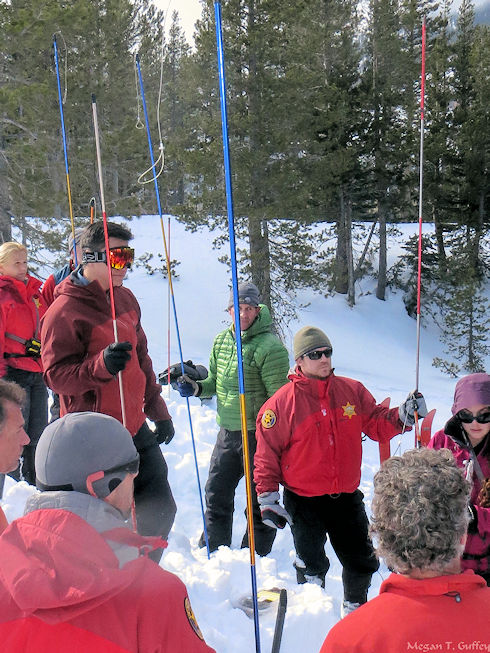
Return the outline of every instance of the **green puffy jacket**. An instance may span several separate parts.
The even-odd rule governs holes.
[[[247,421],[247,430],[254,430],[257,415],[263,403],[288,381],[289,361],[288,352],[277,336],[271,332],[272,320],[267,306],[260,304],[261,310],[253,324],[246,331],[242,332],[242,350]],[[209,376],[199,383],[202,385],[201,398],[208,398],[217,395],[217,421],[224,428],[231,430],[241,430],[237,354],[233,324],[227,329],[217,335],[214,341],[209,364]]]

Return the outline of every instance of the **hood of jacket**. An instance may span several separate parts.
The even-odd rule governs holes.
[[[58,284],[54,290],[54,298],[65,296],[76,298],[79,302],[91,304],[95,303],[102,306],[107,303],[110,313],[110,308],[108,292],[104,291],[101,285],[96,281],[82,283],[79,276],[80,267],[75,269],[72,273]],[[114,288],[115,292],[118,289]]]
[[[14,300],[28,301],[32,296],[39,295],[39,290],[42,284],[42,282],[36,278],[30,275],[27,275],[25,283],[7,275],[2,275],[0,278],[0,289],[11,294],[11,295]]]
[[[245,331],[241,331],[242,341],[245,342],[259,334],[271,331],[272,321],[269,309],[266,305],[260,303],[260,309],[261,309],[256,318],[249,328]],[[234,325],[231,325],[231,327],[234,333]]]
[[[117,558],[105,540],[86,522],[75,514],[65,510],[48,509],[35,511],[11,523],[0,540],[0,555],[3,562],[0,571],[0,581],[9,597],[15,604],[23,617],[32,616],[37,617],[48,623],[58,623],[67,621],[96,607],[122,591],[134,580],[139,567],[131,564],[121,569]]]
[[[74,491],[53,491],[37,493],[28,498],[25,509],[25,514],[38,510],[52,509],[67,510],[79,516],[98,532],[102,534],[112,529],[125,529],[130,532],[130,526],[123,518],[120,512],[108,503],[90,495]],[[118,559],[121,566],[138,557],[139,553],[135,546],[128,546],[123,542],[106,539]]]

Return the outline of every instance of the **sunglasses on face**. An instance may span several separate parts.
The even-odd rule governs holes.
[[[138,474],[139,470],[140,457],[137,453],[135,458],[127,463],[113,467],[104,471],[104,474],[109,474],[121,471],[132,474]]]
[[[457,414],[458,419],[463,423],[469,424],[476,420],[480,424],[486,424],[490,423],[490,411],[488,409],[482,412],[475,416],[470,411],[464,410],[459,411]]]
[[[315,350],[307,353],[303,355],[303,357],[307,357],[311,360],[318,360],[323,356],[325,356],[325,358],[330,358],[332,354],[332,349],[327,349],[323,350]]]

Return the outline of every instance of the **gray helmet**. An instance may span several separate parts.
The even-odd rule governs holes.
[[[127,473],[138,473],[139,456],[129,432],[118,420],[104,414],[89,412],[80,412],[68,414],[48,425],[43,432],[36,448],[35,463],[38,489],[45,491],[54,490],[73,490],[103,498],[107,497],[124,479]]]

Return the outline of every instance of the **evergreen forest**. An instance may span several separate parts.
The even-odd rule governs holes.
[[[422,21],[427,20],[422,217],[432,227],[422,241],[423,306],[425,318],[437,320],[448,356],[433,363],[451,375],[482,370],[490,349],[487,336],[489,258],[490,150],[490,25],[475,19],[475,5],[465,0],[455,10],[449,0],[223,0],[222,13],[234,203],[240,273],[256,282],[279,324],[294,314],[294,290],[300,287],[344,294],[350,305],[356,304],[357,280],[369,274],[375,281],[376,298],[385,301],[389,287],[402,288],[408,313],[415,314],[418,242],[405,242],[406,255],[389,266],[386,238],[398,223],[419,220],[420,128]],[[228,236],[213,0],[201,0],[202,10],[192,45],[186,42],[177,9],[166,15],[149,0],[0,0],[0,243],[19,233],[34,263],[42,264],[42,250],[64,251],[70,223],[53,42],[57,43],[73,210],[78,227],[87,222],[91,199],[101,211],[90,95],[97,96],[107,215],[130,217],[157,212],[153,183],[142,183],[141,176],[150,166],[142,105],[134,59],[139,53],[154,150],[163,156],[159,181],[163,212],[174,215],[190,229],[212,228],[219,244]]]

